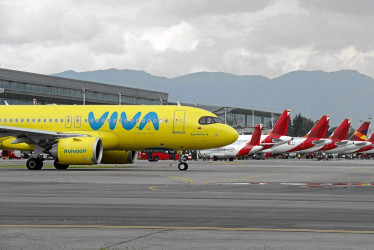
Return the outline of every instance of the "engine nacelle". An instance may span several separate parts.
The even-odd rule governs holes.
[[[59,139],[57,144],[53,145],[49,153],[58,160],[59,163],[69,165],[89,165],[96,164],[100,163],[102,158],[103,152],[103,145],[101,139],[96,137],[73,137],[69,138]]]
[[[129,151],[121,150],[123,151],[113,150],[107,150],[103,152],[103,155],[101,163],[108,164],[126,164],[133,163],[135,158],[137,154],[137,151]]]

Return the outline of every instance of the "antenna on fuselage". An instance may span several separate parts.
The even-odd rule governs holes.
[[[180,103],[177,99],[177,105],[180,106],[182,105]]]
[[[5,99],[4,101],[5,105],[9,105],[9,104]]]

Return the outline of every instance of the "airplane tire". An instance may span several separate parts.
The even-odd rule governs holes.
[[[217,161],[219,159],[215,156],[213,156],[212,160],[215,161]]]
[[[188,168],[188,164],[185,162],[180,162],[178,165],[178,169],[181,171],[186,171]]]
[[[43,167],[43,163],[42,160],[35,158],[32,158],[28,159],[26,163],[26,167],[30,170],[39,170]]]
[[[159,158],[158,156],[154,156],[153,161],[156,162],[160,159]]]
[[[234,158],[229,158],[229,161],[234,161]]]
[[[54,163],[54,167],[59,170],[66,170],[69,166],[70,165],[61,164],[56,161]]]

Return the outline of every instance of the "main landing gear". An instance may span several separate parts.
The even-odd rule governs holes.
[[[58,160],[55,160],[54,163],[54,167],[59,170],[66,170],[69,166],[70,165],[61,164],[56,161]]]
[[[28,159],[26,163],[26,167],[30,170],[40,170],[43,166],[43,160],[42,160],[38,158],[32,158]]]

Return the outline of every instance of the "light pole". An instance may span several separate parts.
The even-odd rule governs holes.
[[[122,100],[123,92],[122,94],[119,90],[118,92],[119,100],[119,105],[123,104],[122,103],[121,100]]]
[[[254,110],[252,105],[252,127],[254,127]]]
[[[89,88],[85,88],[82,84],[82,89],[83,101],[83,105],[85,105],[86,101],[86,93],[88,89]]]

